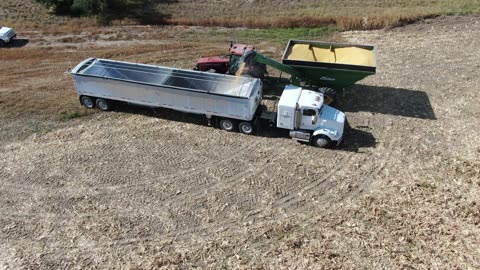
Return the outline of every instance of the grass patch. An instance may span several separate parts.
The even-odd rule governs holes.
[[[266,29],[251,29],[244,31],[238,31],[237,36],[243,40],[253,41],[257,42],[267,40],[277,44],[284,45],[291,39],[300,39],[315,40],[328,38],[332,34],[338,31],[339,29],[335,27],[324,27],[310,28],[303,27],[299,28],[288,28]]]
[[[78,112],[72,112],[70,113],[64,114],[62,117],[63,120],[69,120],[77,118],[80,118],[82,115]]]
[[[322,39],[324,40],[329,38],[334,33],[339,31],[339,29],[335,27],[319,27],[313,28],[301,27],[299,28],[287,28],[257,29],[235,29],[235,30],[212,28],[214,29],[208,29],[201,35],[207,35],[212,39],[230,41],[237,41],[247,43],[258,43],[263,41],[267,41],[279,45],[285,45],[289,39],[311,39],[315,40]],[[191,39],[190,41],[196,41],[198,34],[198,30],[192,29],[193,30],[188,30],[181,34],[182,38],[186,40]]]

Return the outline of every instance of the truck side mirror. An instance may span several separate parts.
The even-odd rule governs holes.
[[[312,124],[316,124],[316,123],[318,120],[318,114],[316,114],[312,116]]]

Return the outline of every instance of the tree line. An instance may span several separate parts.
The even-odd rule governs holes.
[[[162,23],[165,17],[158,9],[158,4],[161,2],[166,2],[168,1],[150,0],[33,0],[51,9],[55,14],[71,16],[96,16],[99,24],[104,25],[109,25],[113,20],[132,19],[144,24],[157,24]]]

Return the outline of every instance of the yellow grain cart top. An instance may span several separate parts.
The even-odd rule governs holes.
[[[297,60],[319,62],[334,63],[352,65],[375,66],[375,54],[370,50],[353,46],[349,47],[340,47],[328,46],[327,48],[323,47],[317,47],[310,44],[295,44],[291,47],[290,52],[287,56],[287,59],[292,60]]]

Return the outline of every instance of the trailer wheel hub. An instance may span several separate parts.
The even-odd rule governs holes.
[[[242,122],[239,124],[239,128],[242,133],[247,134],[252,134],[254,130],[252,124],[249,122]]]

